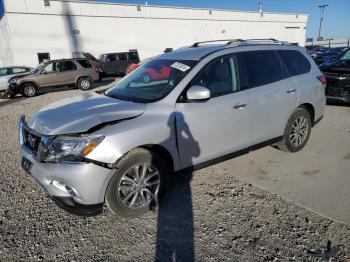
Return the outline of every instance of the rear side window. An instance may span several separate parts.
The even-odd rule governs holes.
[[[250,88],[264,85],[282,80],[284,78],[283,69],[282,65],[275,52],[271,50],[272,51],[268,50],[264,51],[259,51],[247,52],[241,53],[245,64],[247,78]]]
[[[61,61],[63,62],[58,62],[57,66],[59,71],[61,72],[68,71],[76,70],[77,68],[73,61]]]
[[[84,68],[91,68],[92,67],[91,63],[87,60],[75,60]]]
[[[120,61],[124,61],[127,60],[127,54],[123,53],[119,54],[118,55]]]
[[[139,58],[137,53],[129,53],[129,60],[138,60]]]
[[[294,50],[279,50],[278,52],[284,63],[290,75],[290,76],[294,76],[304,74],[309,72],[311,68],[311,64],[310,63],[305,56],[298,51]]]

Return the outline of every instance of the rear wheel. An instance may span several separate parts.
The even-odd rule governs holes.
[[[286,126],[282,141],[281,141],[275,145],[281,150],[292,152],[296,152],[302,149],[306,144],[310,136],[312,123],[311,119],[310,114],[306,109],[301,107],[302,108],[297,108],[294,112],[290,117]]]
[[[90,89],[92,85],[92,81],[90,79],[86,78],[82,78],[78,80],[77,84],[78,88],[84,91],[88,90]]]
[[[116,166],[116,171],[107,188],[105,200],[107,206],[113,213],[125,217],[136,217],[146,213],[156,207],[161,197],[165,191],[168,185],[169,171],[163,159],[157,154],[142,148],[138,148],[127,154]]]
[[[34,84],[30,83],[24,83],[21,87],[21,92],[22,96],[29,97],[33,97],[37,95],[37,88]]]

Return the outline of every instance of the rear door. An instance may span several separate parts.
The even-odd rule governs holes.
[[[254,91],[252,95],[254,98],[253,108],[254,114],[254,120],[252,126],[252,142],[256,144],[281,136],[283,133],[288,119],[296,107],[298,100],[299,88],[293,79],[288,76],[283,64],[276,51],[272,50],[263,50],[257,51],[245,52],[241,54],[244,61],[248,82],[249,88]]]
[[[70,84],[75,83],[75,79],[77,75],[77,68],[76,64],[72,61],[70,60],[66,60],[68,61],[62,61],[58,62],[57,67],[58,71],[59,79],[57,84],[62,85],[66,84]]]
[[[245,87],[240,80],[242,75],[240,71],[239,64],[235,55],[229,55],[215,59],[204,67],[188,86],[200,85],[209,89],[211,93],[211,98],[205,102],[190,102],[185,100],[176,104],[176,126],[179,150],[182,167],[186,167],[201,163],[220,157],[247,147],[250,143],[253,115],[252,108],[253,102],[250,97],[250,90],[245,90]]]

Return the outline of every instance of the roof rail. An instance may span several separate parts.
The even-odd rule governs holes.
[[[227,42],[227,44],[230,44],[234,42],[240,42],[245,40],[239,39],[221,39],[219,40],[212,40],[206,41],[196,42],[190,46],[193,47],[198,47],[200,43],[201,44],[205,43],[220,42]]]
[[[285,41],[280,41],[273,38],[258,38],[256,39],[245,39],[239,43],[243,45],[253,43],[257,44],[261,43],[259,44],[269,43],[285,45],[290,45],[290,43]]]
[[[273,38],[257,38],[255,39],[229,39],[213,40],[197,42],[196,42],[190,46],[193,47],[197,47],[201,44],[205,43],[220,42],[226,42],[227,45],[234,44],[232,43],[237,43],[243,45],[249,44],[249,43],[253,42],[257,44],[259,43],[263,44],[264,43],[270,42],[275,44],[279,44],[284,45],[282,44],[289,45],[291,44],[285,41],[280,41]]]

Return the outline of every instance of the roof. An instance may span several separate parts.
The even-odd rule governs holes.
[[[240,39],[236,40],[221,40],[207,41],[207,42],[226,41],[226,44],[207,44],[203,45],[201,44],[206,42],[202,42],[195,43],[191,46],[178,49],[171,52],[160,55],[158,58],[165,59],[176,60],[174,59],[181,60],[199,60],[206,56],[210,54],[224,49],[245,46],[251,46],[256,45],[261,46],[265,45],[266,46],[277,46],[275,45],[292,46],[287,42],[280,41],[273,39],[257,39],[243,40]]]
[[[207,45],[195,47],[186,47],[175,50],[171,52],[166,53],[160,56],[159,57],[159,58],[164,59],[168,59],[193,60],[199,60],[204,56],[208,55],[210,53],[224,49],[227,46],[220,44],[221,45],[218,44],[214,45]]]

